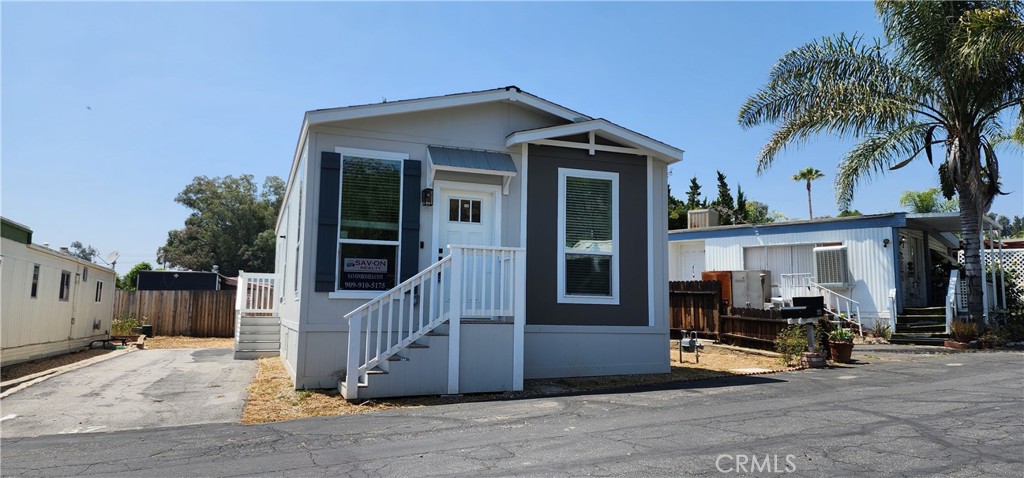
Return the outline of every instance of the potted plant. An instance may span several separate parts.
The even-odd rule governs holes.
[[[953,340],[944,340],[944,346],[960,350],[963,350],[974,347],[973,341],[977,338],[978,332],[974,323],[957,320],[951,323],[950,327]]]
[[[838,328],[828,333],[828,340],[831,356],[834,361],[840,363],[849,363],[854,345],[853,342],[854,336],[851,329]]]

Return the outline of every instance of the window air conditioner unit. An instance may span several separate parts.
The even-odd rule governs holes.
[[[813,250],[816,282],[825,287],[844,288],[849,287],[850,279],[848,257],[848,250],[846,245],[834,246],[815,247]]]

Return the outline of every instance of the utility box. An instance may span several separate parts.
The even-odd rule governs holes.
[[[687,222],[687,227],[691,229],[720,226],[720,220],[719,211],[712,209],[701,209],[688,211]]]
[[[732,284],[731,287],[732,297],[731,304],[735,307],[758,308],[763,308],[763,303],[771,301],[771,272],[768,270],[750,270],[746,271],[731,271]]]
[[[722,284],[722,299],[727,307],[756,308],[761,309],[764,303],[771,300],[771,272],[767,270],[750,270],[748,271],[706,271],[702,273],[702,280],[708,281],[717,280]]]

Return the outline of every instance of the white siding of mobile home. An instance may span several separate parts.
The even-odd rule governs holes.
[[[860,302],[862,316],[867,322],[879,316],[889,318],[888,291],[896,287],[895,280],[892,245],[885,247],[883,240],[893,240],[893,230],[889,227],[872,227],[843,230],[773,234],[769,228],[764,228],[761,234],[757,235],[705,239],[706,270],[743,270],[747,268],[744,262],[744,249],[752,247],[805,245],[841,243],[847,246],[852,287],[838,292]],[[773,277],[773,283],[779,283],[779,278]]]
[[[2,254],[0,261],[0,281],[2,292],[0,311],[2,318],[2,349],[0,363],[6,365],[69,352],[88,345],[91,340],[103,337],[109,332],[113,313],[113,300],[115,289],[114,272],[107,268],[63,255],[43,247],[24,244],[4,238],[0,247]],[[71,281],[68,300],[63,301],[58,298],[62,271],[70,272]],[[40,266],[36,298],[30,297],[34,265]],[[95,302],[97,282],[103,283],[101,301]],[[87,269],[88,278],[84,280],[83,271]]]

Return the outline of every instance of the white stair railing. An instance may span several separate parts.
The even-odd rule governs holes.
[[[951,325],[958,315],[958,294],[960,286],[959,282],[959,270],[953,268],[950,272],[950,276],[945,303],[945,334],[951,334]]]
[[[859,335],[864,335],[859,302],[836,292],[812,280],[812,275],[807,273],[799,274],[781,274],[781,287],[784,300],[792,304],[792,297],[800,295],[815,295],[823,297],[826,313],[846,321],[857,324]]]
[[[525,309],[525,250],[520,248],[461,246],[449,245],[450,254],[397,286],[345,315],[349,327],[345,379],[343,385],[343,395],[349,399],[357,398],[359,385],[367,385],[369,372],[378,367],[387,371],[388,359],[445,323],[449,322],[449,393],[457,393],[458,382],[459,322],[464,317],[490,318],[514,317],[520,336]]]

